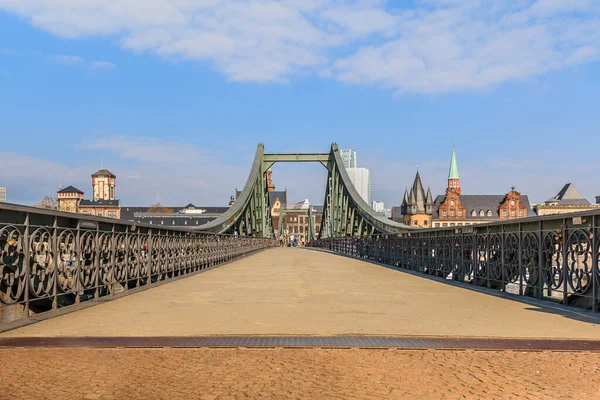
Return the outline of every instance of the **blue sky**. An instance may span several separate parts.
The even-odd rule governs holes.
[[[536,203],[555,195],[566,182],[573,182],[589,200],[600,194],[598,150],[600,146],[600,3],[594,0],[431,0],[395,1],[289,0],[285,1],[149,0],[142,2],[130,0],[0,0],[0,186],[6,186],[10,202],[32,204],[69,183],[90,194],[90,175],[103,165],[117,175],[117,195],[124,205],[172,204],[225,205],[233,188],[244,185],[257,142],[264,142],[268,152],[328,151],[331,142],[357,150],[359,165],[373,169],[373,196],[389,205],[399,204],[405,187],[411,185],[418,164],[423,180],[437,195],[444,192],[452,144],[456,146],[464,194],[502,194],[514,185]],[[274,167],[275,185],[288,188],[290,200],[322,203],[326,174],[318,165],[278,165]]]

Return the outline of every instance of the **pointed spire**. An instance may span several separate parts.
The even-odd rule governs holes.
[[[401,206],[404,207],[408,204],[408,191],[405,187],[405,190],[402,203]]]
[[[415,192],[412,188],[409,195],[409,205],[416,205],[417,201],[416,193]]]
[[[432,194],[431,191],[430,187],[428,187],[426,198],[426,203],[430,205],[433,204]]]
[[[448,179],[460,179],[459,176],[457,164],[455,149],[453,145],[451,162]]]

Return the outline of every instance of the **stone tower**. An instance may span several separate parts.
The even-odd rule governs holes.
[[[61,211],[76,213],[80,212],[79,211],[79,201],[84,198],[84,192],[72,186],[69,186],[63,189],[62,189],[57,192],[58,208]]]
[[[270,169],[266,171],[267,186],[268,192],[272,192],[271,193],[275,191],[275,186],[273,185],[272,170]]]
[[[115,196],[116,176],[106,169],[102,169],[91,175],[92,176],[93,196],[92,200],[115,200]]]

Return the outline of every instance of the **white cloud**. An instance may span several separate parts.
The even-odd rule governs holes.
[[[468,89],[480,89],[508,81],[523,80],[553,70],[557,70],[598,59],[600,46],[600,9],[597,3],[582,1],[564,1],[556,2],[540,0],[534,3],[530,1],[520,1],[527,6],[515,8],[516,3],[480,1],[474,2],[434,1],[438,7],[403,16],[399,37],[376,46],[365,46],[348,57],[335,61],[334,72],[340,80],[351,83],[374,84],[395,88],[402,92],[437,93]],[[586,15],[573,15],[584,11]]]
[[[83,63],[84,61],[82,57],[71,55],[55,55],[51,57],[54,61],[61,64],[70,65],[74,65]]]
[[[404,92],[433,93],[485,88],[505,82],[524,80],[550,71],[562,69],[596,60],[600,57],[600,2],[593,0],[420,0],[414,9],[386,7],[387,2],[380,0],[149,0],[142,2],[135,0],[0,0],[0,8],[17,14],[39,28],[67,38],[106,36],[116,39],[121,46],[136,52],[150,52],[169,59],[187,59],[208,62],[232,81],[285,82],[298,73],[315,73],[355,84],[377,84]],[[98,68],[111,68],[110,64],[97,61],[90,64]]]
[[[92,61],[90,64],[91,68],[96,69],[112,69],[116,68],[116,65],[113,63],[105,61]]]
[[[110,62],[104,61],[88,61],[81,57],[76,55],[69,55],[58,54],[49,56],[51,60],[57,63],[69,66],[78,66],[90,69],[91,70],[104,70],[116,68],[116,65]]]
[[[65,160],[60,162],[53,162],[42,158],[7,152],[0,152],[0,159],[15,170],[5,174],[0,171],[0,180],[7,189],[9,201],[24,204],[34,204],[46,196],[55,196],[60,183],[64,187],[72,185],[85,192],[88,199],[91,192],[91,174],[100,168],[100,159],[104,159],[104,166],[117,176],[116,194],[124,206],[147,205],[157,202],[178,206],[191,203],[207,206],[226,206],[233,189],[237,187],[242,188],[247,177],[253,154],[249,152],[247,157],[232,163],[229,157],[205,151],[194,145],[138,136],[117,136],[105,134],[101,137],[88,139],[86,143],[77,147],[72,151],[87,160],[74,165]]]

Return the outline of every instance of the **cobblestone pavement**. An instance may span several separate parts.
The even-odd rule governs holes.
[[[3,366],[0,370],[0,399],[251,399],[256,398],[279,399],[493,399],[517,398],[536,399],[575,399],[600,398],[600,353],[582,352],[450,351],[446,350],[280,349],[126,349],[41,348],[35,349],[14,348],[0,350]]]

